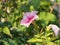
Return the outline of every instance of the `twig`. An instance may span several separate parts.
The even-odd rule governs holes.
[[[56,3],[54,3],[54,4],[50,9],[50,13],[52,13],[56,5]]]

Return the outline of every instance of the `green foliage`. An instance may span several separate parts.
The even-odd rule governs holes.
[[[53,6],[50,4],[52,3],[47,0],[0,0],[0,45],[60,45],[60,38],[58,37],[57,39],[56,35],[55,37],[53,31],[51,30],[47,30],[46,27],[50,24],[57,24],[57,26],[60,22],[58,22],[57,17],[59,16],[56,17],[55,13],[52,13],[54,12],[56,11],[53,11],[51,14],[50,11],[50,6]],[[37,14],[39,18],[36,20],[36,24],[33,25],[32,23],[28,28],[24,26],[22,26],[21,27],[20,22],[23,17],[23,15],[25,12],[34,11],[34,10],[38,11],[38,14]],[[59,1],[60,0],[56,1],[59,2]]]
[[[48,12],[40,12],[39,16],[39,20],[41,20],[42,25],[45,26],[49,24],[51,22],[56,22],[57,19],[55,15]]]
[[[4,33],[10,36],[11,38],[12,36],[8,27],[4,27],[3,29],[3,33]]]

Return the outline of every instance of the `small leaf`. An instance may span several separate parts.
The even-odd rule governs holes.
[[[4,27],[3,29],[3,33],[4,33],[10,36],[11,38],[12,36],[8,27]]]
[[[30,7],[30,11],[33,11],[34,10],[34,6],[32,4]]]
[[[14,22],[13,25],[13,27],[16,27],[16,22]]]
[[[43,40],[41,39],[33,38],[27,41],[28,42],[43,42]]]

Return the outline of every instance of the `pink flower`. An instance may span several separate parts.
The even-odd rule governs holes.
[[[29,27],[30,24],[37,18],[38,18],[37,13],[39,12],[35,11],[31,11],[33,12],[27,12],[23,15],[23,19],[21,21],[21,25],[23,25],[27,27]]]
[[[60,28],[57,26],[53,24],[50,24],[49,27],[52,28],[52,29],[57,37],[58,33],[59,35]]]

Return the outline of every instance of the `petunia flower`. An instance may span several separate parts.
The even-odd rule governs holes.
[[[57,26],[53,24],[50,24],[49,26],[54,32],[56,36],[59,34],[60,28]]]
[[[23,25],[27,27],[29,27],[30,24],[37,18],[38,18],[37,13],[39,12],[35,11],[31,11],[33,12],[27,12],[23,15],[23,19],[21,21],[21,25]]]

